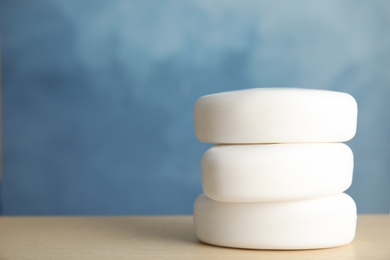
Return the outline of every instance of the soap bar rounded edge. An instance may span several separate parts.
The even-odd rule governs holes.
[[[210,148],[203,154],[201,161],[201,177],[203,192],[211,199],[223,202],[271,202],[309,199],[342,193],[351,186],[353,177],[354,160],[353,151],[344,143],[301,143],[299,144],[265,144],[217,145]]]
[[[226,247],[253,249],[284,250],[295,250],[328,248],[342,246],[351,243],[355,237],[357,216],[355,203],[351,197],[346,194],[341,194],[313,200],[273,203],[227,203],[214,201],[202,194],[196,200],[194,206],[194,216],[195,234],[200,241],[208,244]]]
[[[358,110],[357,103],[353,96],[347,93],[335,91],[314,89],[280,88],[257,88],[217,93],[200,97],[195,103],[193,111],[195,135],[199,141],[206,143],[226,144],[247,143],[280,143],[311,142],[345,142],[351,140],[356,134]],[[264,102],[271,93],[273,97],[280,95],[279,102]],[[321,116],[326,116],[314,122],[316,112]],[[290,119],[296,117],[301,118],[295,123],[291,123]],[[252,112],[258,106],[265,106],[258,111]],[[302,98],[302,102],[297,102],[294,98]],[[322,113],[330,108],[332,112]],[[294,112],[295,104],[299,109]],[[293,93],[295,97],[288,98]],[[276,119],[269,119],[276,115]],[[280,105],[280,101],[285,103]],[[274,113],[279,110],[279,114]],[[264,117],[259,117],[262,113]]]

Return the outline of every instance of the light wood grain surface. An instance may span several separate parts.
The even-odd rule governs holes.
[[[246,250],[218,247],[209,245],[199,242],[193,234],[192,216],[159,216],[137,217],[0,217],[0,260],[17,259],[38,259],[42,260],[51,259],[179,259],[282,259],[381,259],[390,260],[390,215],[359,215],[356,238],[351,244],[337,248],[314,250],[287,251]]]

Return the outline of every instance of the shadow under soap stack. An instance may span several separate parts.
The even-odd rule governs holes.
[[[356,205],[352,198],[343,192],[349,188],[352,182],[353,168],[353,154],[350,148],[342,143],[353,138],[356,132],[357,114],[357,105],[355,100],[350,94],[324,90],[284,88],[262,88],[219,93],[200,97],[194,106],[194,123],[196,136],[201,142],[217,144],[203,154],[201,165],[203,194],[195,200],[194,213],[195,232],[200,241],[214,245],[230,247],[258,249],[277,249],[282,250],[324,248],[339,246],[350,243],[355,236],[356,220]]]

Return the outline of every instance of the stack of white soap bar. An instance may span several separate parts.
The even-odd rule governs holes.
[[[357,112],[357,104],[353,97],[345,93],[322,90],[279,88],[265,88],[219,93],[201,97],[196,103],[194,109],[194,119],[195,133],[200,141],[218,144],[205,152],[201,162],[202,184],[204,193],[195,201],[194,210],[195,231],[198,238],[204,242],[221,246],[260,249],[307,249],[340,246],[351,242],[355,236],[356,218],[356,206],[352,198],[343,192],[351,186],[353,171],[353,154],[350,148],[342,143],[351,139],[356,134]]]

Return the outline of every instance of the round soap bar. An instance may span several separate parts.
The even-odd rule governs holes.
[[[205,96],[198,99],[194,107],[194,120],[195,134],[200,141],[207,143],[235,143],[274,143],[319,142],[343,142],[352,139],[356,132],[357,116],[357,105],[355,99],[350,95],[345,93],[323,90],[287,88],[262,88],[219,93]]]
[[[226,202],[267,202],[306,199],[337,194],[342,192],[349,188],[352,182],[353,172],[353,154],[350,148],[342,143],[301,143],[299,144],[258,144],[236,145],[217,145],[206,151],[202,158],[201,164],[202,184],[204,193],[214,200]]]
[[[207,243],[221,246],[257,249],[279,249],[283,250],[298,249],[308,249],[334,247],[350,243],[354,239],[356,224],[356,206],[352,198],[344,193],[317,199],[286,202],[248,203],[230,203],[214,201],[203,195],[197,198],[194,207],[194,214],[195,232],[199,240]]]

